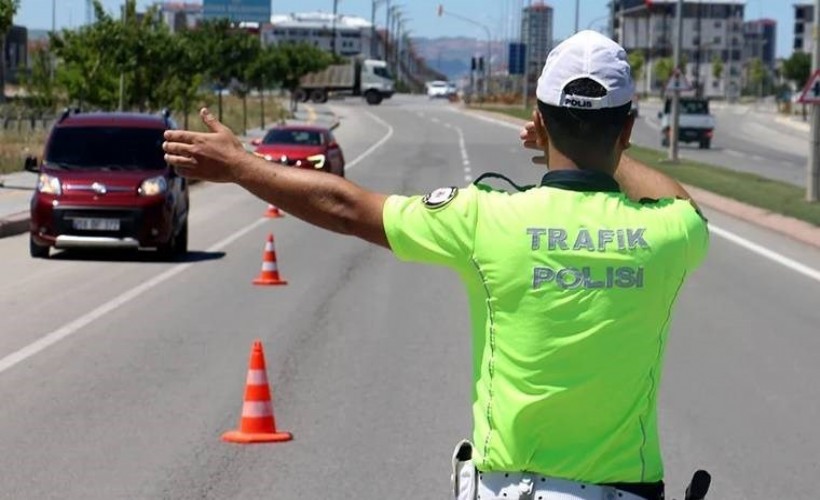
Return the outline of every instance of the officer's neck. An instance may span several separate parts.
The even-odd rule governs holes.
[[[591,161],[582,165],[577,163],[553,147],[550,147],[548,155],[549,171],[568,170],[576,170],[595,171],[605,173],[609,175],[613,175],[615,169],[615,165],[607,166],[605,161],[599,161],[595,162]]]

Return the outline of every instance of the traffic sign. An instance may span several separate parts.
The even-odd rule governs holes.
[[[526,57],[526,45],[522,43],[509,43],[509,75],[522,75],[525,73]]]
[[[693,88],[684,75],[680,71],[678,68],[673,73],[666,85],[664,90],[668,93],[670,92],[679,91],[684,92],[693,90]]]
[[[820,68],[812,74],[807,83],[798,100],[798,102],[805,104],[820,104]]]

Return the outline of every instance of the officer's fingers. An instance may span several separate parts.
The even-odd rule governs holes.
[[[204,138],[205,134],[183,130],[166,130],[164,134],[165,140],[169,142],[175,142],[179,143],[192,144]]]
[[[538,150],[542,150],[542,146],[539,144],[537,140],[531,139],[533,140],[525,140],[523,144],[526,149]]]
[[[200,116],[204,124],[208,127],[210,131],[216,133],[226,132],[232,134],[232,132],[225,126],[206,108],[202,108],[200,111]]]
[[[198,165],[197,161],[193,158],[186,156],[177,155],[173,154],[165,154],[164,157],[166,162],[171,165],[177,168],[184,169],[192,168]]]
[[[532,157],[531,162],[536,165],[547,165],[547,161],[545,156],[541,155],[542,156],[538,156]]]
[[[167,154],[184,157],[188,157],[193,156],[194,148],[195,147],[190,144],[178,142],[173,142],[167,141],[163,143],[163,149]]]

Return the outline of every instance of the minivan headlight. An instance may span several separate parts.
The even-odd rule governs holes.
[[[313,166],[317,169],[321,169],[324,167],[326,158],[324,154],[319,154],[317,155],[311,156],[306,159],[315,165]]]
[[[40,173],[37,188],[39,193],[55,195],[61,195],[62,193],[61,184],[59,178],[44,173]]]
[[[147,179],[142,182],[139,188],[139,194],[143,196],[154,196],[166,193],[168,189],[168,185],[166,179],[162,176]]]

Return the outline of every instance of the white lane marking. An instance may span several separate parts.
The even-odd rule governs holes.
[[[763,157],[759,155],[752,155],[749,157],[753,160],[761,162],[765,161],[767,160]]]
[[[710,232],[766,258],[786,267],[820,283],[820,271],[810,267],[790,258],[766,248],[731,232],[710,224]]]
[[[80,317],[49,333],[39,339],[0,359],[0,374],[64,339],[76,333],[86,326],[133,300],[166,281],[192,267],[194,263],[177,264],[176,266],[123,293]],[[261,218],[210,247],[205,251],[211,253],[221,250],[270,220],[266,218]],[[393,136],[394,129],[386,122],[370,112],[366,112],[376,121],[387,127],[388,131],[384,137],[348,164],[345,168],[351,168],[371,154]]]
[[[457,134],[459,139],[459,144],[460,152],[462,159],[463,166],[465,167],[465,172],[470,172],[470,164],[471,164],[467,150],[465,137],[462,129],[457,126],[453,127]],[[468,175],[465,175],[465,181],[469,183],[472,181],[472,176]]]
[[[430,120],[434,123],[438,123],[436,124],[440,123],[440,120],[439,119],[434,117]]]
[[[382,125],[387,128],[387,133],[377,142],[353,160],[345,165],[345,170],[355,167],[356,165],[367,157],[389,140],[394,135],[394,128],[388,123],[371,112],[365,111],[370,117]]]
[[[505,121],[496,119],[489,117],[484,116],[476,113],[461,111],[457,109],[453,109],[453,111],[483,121],[508,128],[514,129],[519,131],[523,129],[523,126],[516,125],[510,122]]]
[[[725,149],[725,153],[731,156],[742,158],[745,158],[747,155],[744,153],[729,149]]]
[[[778,263],[803,275],[809,278],[820,282],[820,271],[819,271],[797,261],[767,249],[762,246],[728,231],[712,225],[710,225],[710,230],[715,234],[722,237],[763,257]],[[484,121],[505,127],[519,130],[521,128],[510,123],[486,117],[477,114],[461,111],[462,114]],[[732,150],[726,150],[727,154],[731,154],[742,155]]]

